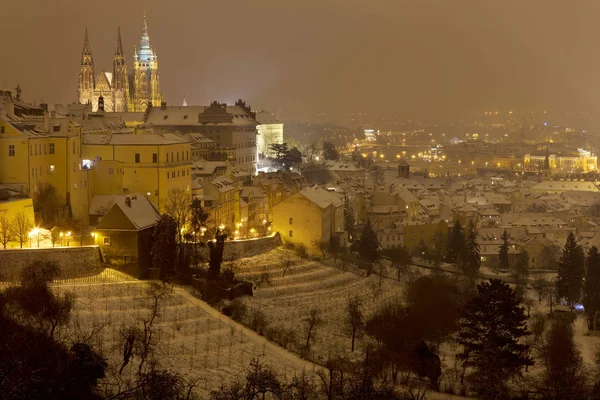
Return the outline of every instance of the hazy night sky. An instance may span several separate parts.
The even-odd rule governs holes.
[[[84,29],[88,27],[96,70],[112,71],[112,57],[116,47],[117,26],[121,27],[129,73],[132,69],[133,46],[139,43],[143,10],[147,11],[150,39],[158,54],[162,90],[169,104],[181,104],[184,94],[189,104],[205,104],[213,100],[230,102],[242,97],[255,108],[266,108],[286,119],[314,120],[317,112],[326,112],[332,120],[343,121],[350,112],[365,112],[376,115],[421,117],[462,113],[467,109],[547,108],[559,111],[600,109],[600,1],[596,0],[497,0],[298,0],[228,0],[105,0],[101,1],[65,0],[3,2],[0,29],[2,56],[0,64],[0,86],[11,90],[20,82],[27,100],[68,103],[75,100]]]

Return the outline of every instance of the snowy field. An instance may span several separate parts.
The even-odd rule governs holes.
[[[314,371],[314,366],[268,341],[222,315],[181,288],[175,288],[169,297],[161,301],[159,317],[155,323],[156,346],[151,359],[159,361],[161,367],[178,373],[188,380],[197,382],[194,391],[201,398],[207,398],[210,391],[241,377],[245,376],[248,365],[253,357],[260,357],[264,363],[271,366],[283,376],[288,378],[304,370]],[[109,361],[109,376],[116,376],[122,360],[122,353],[120,328],[135,325],[141,326],[141,321],[151,313],[153,298],[147,293],[151,283],[136,281],[115,283],[75,283],[55,285],[54,289],[59,293],[71,290],[78,298],[68,327],[59,333],[59,339],[74,340],[86,337],[95,330],[97,334],[94,340],[95,346]],[[134,379],[139,359],[134,358],[120,376],[124,379]],[[116,380],[109,378],[103,383],[110,386]]]
[[[314,261],[302,260],[292,254],[291,260],[293,264],[283,276],[282,262],[290,253],[286,250],[279,248],[265,254],[240,260],[235,267],[236,277],[259,282],[263,274],[268,273],[270,284],[263,282],[254,292],[254,296],[242,299],[250,310],[259,310],[265,313],[272,327],[278,328],[293,329],[296,333],[296,340],[300,348],[306,343],[306,325],[303,320],[313,308],[318,309],[324,322],[317,330],[315,342],[311,345],[310,358],[318,362],[326,361],[330,354],[344,353],[351,356],[351,340],[344,328],[344,321],[348,299],[356,295],[362,299],[365,316],[367,320],[378,307],[395,298],[402,299],[407,276],[403,277],[399,283],[395,279],[395,274],[391,269],[387,272],[390,279],[381,280],[374,274],[368,277],[362,277],[352,273]],[[355,354],[362,355],[362,339],[357,339]],[[415,277],[421,270],[412,270],[409,275]]]

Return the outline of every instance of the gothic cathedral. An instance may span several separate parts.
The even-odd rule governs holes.
[[[99,111],[99,98],[103,99],[100,103],[100,108],[107,112],[145,112],[149,106],[160,106],[162,99],[160,88],[157,57],[154,48],[150,46],[146,17],[144,13],[142,32],[139,51],[134,48],[134,54],[133,75],[128,75],[121,39],[120,29],[118,30],[117,49],[113,59],[113,72],[103,72],[96,74],[94,68],[94,62],[86,28],[79,75],[78,92],[78,101],[82,104],[92,104],[92,111]]]

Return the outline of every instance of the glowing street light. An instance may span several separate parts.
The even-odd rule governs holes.
[[[225,227],[224,223],[223,225],[222,223],[219,227],[220,230],[223,230]]]

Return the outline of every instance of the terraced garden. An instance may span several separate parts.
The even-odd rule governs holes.
[[[175,288],[168,297],[160,301],[159,314],[154,326],[156,343],[151,359],[158,361],[161,367],[180,374],[189,381],[195,381],[197,385],[193,392],[201,398],[207,398],[210,391],[244,375],[252,357],[260,357],[264,363],[273,367],[282,375],[289,377],[304,370],[312,370],[314,366],[266,340],[219,313],[181,288]],[[73,292],[77,298],[69,326],[61,330],[59,338],[67,341],[80,339],[89,336],[91,332],[98,331],[93,340],[97,349],[109,360],[109,372],[104,384],[106,389],[135,377],[139,360],[136,356],[119,376],[118,370],[123,359],[121,328],[139,324],[151,311],[154,298],[149,295],[150,282],[130,281],[128,282],[92,284],[87,283],[55,285],[53,289],[60,293],[67,291]]]
[[[366,317],[370,316],[378,307],[394,298],[402,297],[406,281],[397,282],[392,279],[381,279],[375,274],[365,277],[314,261],[302,260],[285,249],[279,248],[259,256],[243,259],[235,263],[236,276],[253,281],[260,285],[255,289],[253,297],[247,297],[242,300],[252,312],[259,310],[267,316],[270,327],[277,329],[294,330],[298,345],[296,351],[306,342],[306,324],[303,320],[313,308],[318,309],[324,324],[318,328],[315,342],[311,347],[310,358],[317,361],[327,359],[328,354],[351,353],[351,341],[344,328],[344,320],[347,302],[350,297],[357,296],[362,298]],[[359,339],[356,352],[360,353],[362,343]],[[291,264],[284,274],[283,269],[286,262]],[[394,277],[390,270],[387,275]],[[418,274],[418,270],[411,273]]]

